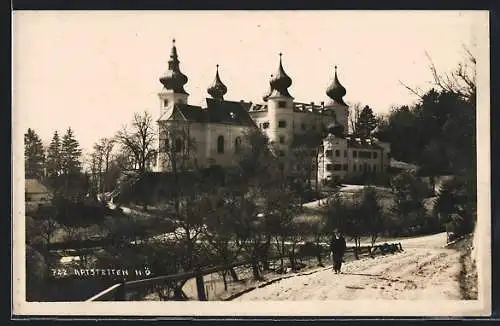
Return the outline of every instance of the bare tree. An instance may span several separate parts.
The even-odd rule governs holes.
[[[123,152],[126,153],[132,157],[134,161],[136,169],[141,173],[143,173],[147,171],[156,156],[156,152],[154,145],[156,133],[153,124],[152,116],[145,110],[143,114],[135,113],[132,123],[132,131],[128,130],[126,126],[116,134],[116,140],[121,144]]]
[[[91,166],[92,178],[95,183],[96,189],[98,193],[102,193],[110,189],[107,184],[108,175],[110,164],[112,151],[114,146],[114,139],[107,138],[103,138],[99,140],[99,142],[95,143],[93,148],[94,150],[91,156]]]
[[[361,103],[357,102],[349,106],[349,113],[348,118],[349,116],[348,128],[347,132],[349,132],[353,133],[356,129],[361,112],[363,107],[364,107]]]
[[[471,99],[474,100],[476,92],[476,64],[477,62],[476,57],[467,46],[462,45],[464,53],[464,59],[459,63],[454,71],[442,73],[438,71],[429,53],[425,53],[429,61],[429,68],[433,76],[433,80],[434,84],[439,90],[451,93],[457,95],[461,98],[467,100]],[[421,89],[412,87],[400,81],[403,86],[421,99],[424,93]]]

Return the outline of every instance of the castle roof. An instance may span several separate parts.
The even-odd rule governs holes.
[[[376,143],[376,140],[372,138],[357,137],[352,135],[348,135],[344,137],[339,137],[344,139],[347,141],[347,145],[349,148],[366,149],[380,150],[384,150],[385,148]],[[335,138],[340,138],[333,135],[330,135],[325,138],[326,142],[327,140]]]
[[[175,104],[174,109],[179,111],[185,119],[192,122],[205,123],[218,123],[256,127],[255,123],[248,113],[248,110],[252,103],[244,102],[240,102],[217,99],[207,98],[207,108],[185,104]]]

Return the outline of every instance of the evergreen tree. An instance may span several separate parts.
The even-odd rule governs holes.
[[[69,127],[65,134],[63,137],[61,147],[61,167],[64,174],[70,174],[79,173],[81,170],[81,164],[80,160],[82,152],[79,146],[78,142],[75,138],[72,130]]]
[[[46,171],[48,178],[57,176],[61,174],[61,142],[57,131],[55,131],[52,139],[47,151],[46,166]]]
[[[367,105],[361,111],[357,120],[355,124],[355,128],[354,133],[359,136],[368,137],[373,130],[374,130],[377,125],[377,120],[374,114],[372,109]]]
[[[41,140],[33,129],[29,128],[24,136],[25,156],[25,178],[42,178],[44,175],[44,171],[45,155],[43,145]]]

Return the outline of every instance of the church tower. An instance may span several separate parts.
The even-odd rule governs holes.
[[[279,140],[281,136],[286,136],[292,133],[293,117],[293,98],[288,91],[288,89],[292,84],[292,79],[288,76],[283,68],[282,55],[280,52],[280,59],[278,71],[274,74],[269,83],[271,87],[271,93],[265,95],[265,99],[267,99],[267,104],[269,123],[269,129],[267,132],[270,140],[283,144],[284,143],[288,143],[285,138],[285,142]]]
[[[167,129],[168,121],[172,115],[175,104],[187,104],[188,96],[189,94],[185,91],[184,86],[188,80],[187,76],[180,71],[177,51],[174,38],[168,65],[168,70],[158,79],[163,86],[162,89],[158,94],[160,105],[160,115],[158,121],[158,136],[157,159],[155,170],[158,172],[165,172],[168,168],[168,162],[167,147],[169,142],[168,127]]]
[[[335,66],[334,78],[331,84],[327,87],[326,92],[330,100],[325,106],[325,110],[329,111],[333,111],[335,118],[336,123],[342,125],[346,134],[348,133],[348,116],[349,112],[348,109],[348,105],[344,102],[343,98],[346,94],[346,90],[344,86],[340,83],[337,74],[337,66]]]
[[[271,79],[270,84],[271,92],[265,95],[263,99],[267,101],[268,114],[267,116],[269,120],[268,128],[264,130],[268,136],[271,142],[273,142],[278,150],[278,156],[284,158],[290,155],[290,145],[292,144],[293,136],[293,128],[294,118],[293,101],[294,99],[289,92],[288,89],[292,84],[292,79],[288,76],[284,70],[282,62],[282,53],[280,53],[279,66],[277,71]]]
[[[184,86],[188,80],[187,76],[180,71],[177,50],[174,39],[169,61],[168,62],[168,70],[158,79],[164,87],[158,95],[160,102],[160,116],[164,119],[168,118],[172,112],[174,104],[178,103],[187,104],[188,96],[189,94],[185,91]]]

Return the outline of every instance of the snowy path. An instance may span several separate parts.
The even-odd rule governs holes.
[[[401,299],[406,300],[419,299],[430,299],[437,300],[450,299],[460,300],[460,292],[458,276],[460,271],[459,252],[452,249],[443,248],[445,241],[445,235],[441,233],[436,235],[402,240],[404,252],[349,262],[343,265],[343,274],[336,275],[331,271],[331,267],[319,269],[316,273],[289,278],[252,291],[237,298],[236,301],[257,300],[322,300],[381,299]]]

